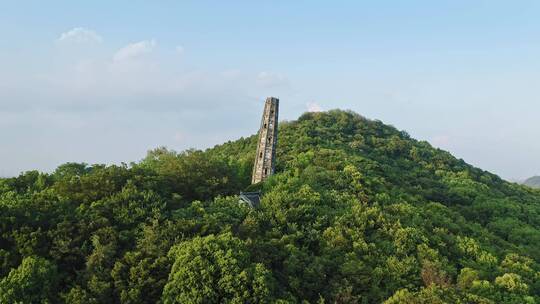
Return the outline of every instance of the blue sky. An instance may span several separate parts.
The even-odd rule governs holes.
[[[510,179],[523,178],[540,173],[540,130],[538,123],[540,108],[540,1],[173,1],[0,1],[0,175],[14,175],[29,169],[50,171],[63,162],[112,163],[136,161],[144,157],[147,150],[160,146],[181,150],[192,147],[204,148],[256,132],[264,98],[271,95],[280,97],[281,119],[294,119],[306,110],[350,109],[370,118],[379,119],[448,151],[470,163]]]

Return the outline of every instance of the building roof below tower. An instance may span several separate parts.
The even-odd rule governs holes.
[[[257,208],[260,204],[260,196],[261,192],[259,191],[257,192],[240,192],[240,202],[248,204],[249,206],[253,208]]]

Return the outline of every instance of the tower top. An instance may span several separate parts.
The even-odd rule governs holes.
[[[258,143],[252,177],[252,184],[259,183],[275,172],[275,160],[277,140],[278,130],[278,121],[279,99],[274,97],[268,97],[266,100],[263,112],[260,128],[258,134],[259,134]]]

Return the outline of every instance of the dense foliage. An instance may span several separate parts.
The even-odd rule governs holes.
[[[404,303],[540,303],[540,191],[503,181],[497,176],[473,167],[390,126],[344,111],[304,114],[297,121],[282,123],[280,127],[277,173],[259,186],[264,193],[260,209],[252,209],[238,202],[237,193],[249,186],[256,141],[255,136],[226,143],[203,152],[193,150],[177,153],[162,148],[152,151],[139,163],[115,166],[68,163],[49,174],[31,171],[14,178],[0,179],[0,303],[9,303]]]

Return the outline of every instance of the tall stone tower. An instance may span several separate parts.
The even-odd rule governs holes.
[[[259,136],[257,149],[252,176],[252,184],[260,182],[270,175],[274,173],[275,167],[275,160],[277,140],[278,130],[278,121],[279,99],[272,97],[268,97],[266,100],[259,132]]]

